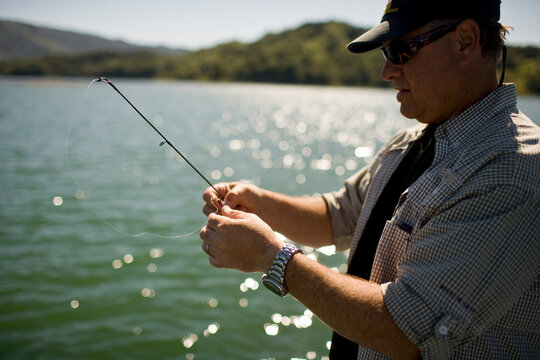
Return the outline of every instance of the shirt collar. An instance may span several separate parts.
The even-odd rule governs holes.
[[[463,144],[470,143],[482,137],[485,132],[485,128],[489,126],[489,122],[496,114],[509,108],[517,106],[517,98],[515,84],[507,84],[497,89],[458,115],[442,123],[438,128],[435,134],[436,143],[435,156],[435,162],[452,150]]]
[[[497,113],[503,110],[517,105],[517,98],[515,84],[505,84],[494,91],[456,116],[440,124],[435,133],[435,151],[434,162],[436,162],[454,149],[464,143],[469,143],[483,134],[482,129],[487,126],[486,121],[491,118]],[[387,151],[403,150],[410,146],[411,143],[418,140],[422,134],[426,126],[425,124],[418,124],[408,131],[402,140],[394,143]]]

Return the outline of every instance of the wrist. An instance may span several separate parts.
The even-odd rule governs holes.
[[[274,205],[272,201],[272,192],[268,190],[260,188],[257,188],[255,194],[256,213],[262,218],[267,218],[269,213],[273,210]]]
[[[265,275],[263,275],[262,280],[263,284],[270,290],[279,296],[283,297],[289,292],[285,282],[285,276],[288,264],[291,258],[298,253],[302,253],[302,251],[292,244],[285,244],[277,254],[274,260]]]
[[[278,255],[282,248],[285,244],[283,242],[283,244],[275,248],[273,248],[265,253],[265,258],[260,271],[265,274],[269,271]]]

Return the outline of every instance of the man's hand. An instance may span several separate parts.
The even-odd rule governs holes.
[[[203,241],[202,248],[209,256],[210,263],[217,268],[226,268],[235,269],[245,272],[266,272],[270,267],[276,255],[284,244],[267,224],[254,214],[232,209],[226,204],[221,210],[221,215],[214,213],[209,214],[207,225],[201,229],[200,236]]]
[[[270,227],[298,244],[314,247],[331,245],[333,238],[330,219],[324,199],[320,196],[307,197],[309,196],[295,197],[263,189],[251,184],[236,182],[222,183],[215,185],[215,189],[209,187],[203,194],[204,203],[202,212],[207,215],[220,213],[222,205],[227,205],[232,209],[254,214]]]
[[[203,213],[207,215],[214,213],[219,209],[220,210],[219,200],[222,200],[222,204],[226,205],[233,209],[241,210],[245,212],[258,214],[260,209],[262,193],[261,189],[254,185],[237,182],[231,183],[220,183],[215,185],[216,190],[218,190],[219,194],[210,186],[203,194],[203,199],[205,203],[203,207]]]

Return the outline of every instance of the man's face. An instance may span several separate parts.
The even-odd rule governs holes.
[[[452,38],[450,33],[418,50],[405,64],[397,65],[387,60],[381,74],[383,79],[394,83],[394,88],[398,90],[397,99],[401,104],[400,111],[406,118],[414,118],[423,123],[437,123],[445,120],[457,114],[459,94],[456,73],[456,60],[455,55],[452,51]],[[410,39],[433,29],[433,25],[427,25],[406,35],[402,39]],[[386,47],[390,42],[382,44]]]

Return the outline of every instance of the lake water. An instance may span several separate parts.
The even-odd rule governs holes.
[[[162,140],[113,89],[100,82],[89,87],[91,79],[25,78],[0,77],[0,255],[0,351],[2,359],[325,359],[331,331],[292,297],[280,299],[262,287],[259,275],[212,268],[200,247],[198,231],[205,223],[200,195],[208,185],[166,145],[158,146]],[[113,79],[116,85],[149,120],[212,182],[243,179],[269,189],[299,195],[336,190],[347,177],[366,164],[395,131],[415,123],[400,116],[394,91],[380,89],[180,82]],[[330,266],[343,270],[345,254],[332,255],[332,249],[306,250],[309,255]],[[540,98],[521,96],[518,106],[538,123],[540,119]]]

